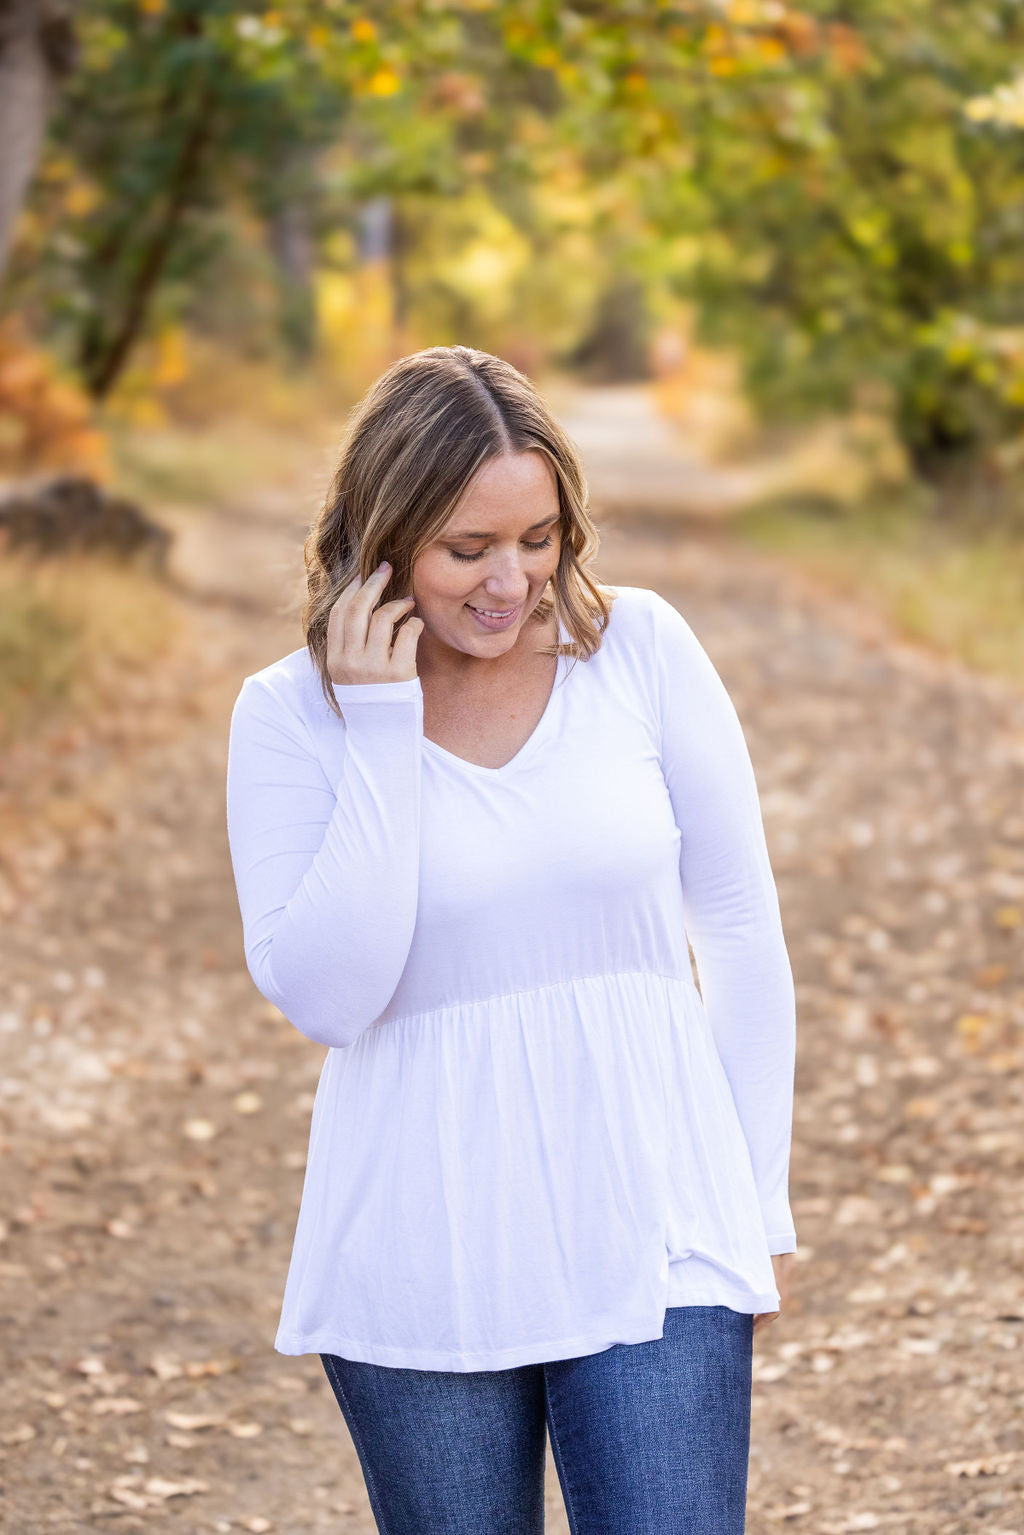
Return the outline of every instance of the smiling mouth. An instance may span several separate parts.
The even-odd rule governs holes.
[[[474,611],[491,618],[501,619],[510,617],[518,610],[519,604],[504,610],[487,610],[476,607],[471,604],[466,604]]]

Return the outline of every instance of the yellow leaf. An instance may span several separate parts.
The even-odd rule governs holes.
[[[183,381],[188,375],[185,334],[181,326],[165,326],[159,333],[157,344],[157,357],[153,378],[154,384],[163,387],[175,385]]]
[[[758,50],[765,61],[772,63],[784,60],[787,56],[786,51],[779,39],[772,37],[763,37],[758,39]]]
[[[69,187],[65,199],[65,211],[73,217],[80,217],[89,214],[94,208],[99,200],[96,188],[90,183],[79,179]]]
[[[385,66],[374,73],[370,78],[367,84],[367,89],[370,94],[380,97],[387,97],[396,93],[401,88],[401,82],[397,74],[389,67]]]

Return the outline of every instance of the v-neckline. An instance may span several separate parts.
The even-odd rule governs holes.
[[[532,732],[512,758],[496,768],[474,762],[450,751],[423,734],[423,746],[435,755],[471,772],[497,780],[522,765],[523,761],[534,752],[550,729],[557,699],[566,674],[567,664],[571,657],[560,653],[556,658],[556,668],[554,680],[543,712]],[[558,643],[565,643],[568,635],[560,619],[558,625]]]

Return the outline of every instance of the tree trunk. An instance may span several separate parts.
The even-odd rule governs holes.
[[[213,88],[208,84],[201,97],[197,112],[184,138],[162,208],[152,232],[144,246],[133,278],[129,284],[123,308],[111,333],[91,336],[87,342],[81,361],[86,387],[93,398],[102,399],[107,395],[118,377],[141,330],[147,310],[171,250],[200,173],[205,153],[212,136],[217,97]]]
[[[37,164],[54,92],[54,78],[44,50],[42,5],[36,0],[0,0],[0,145],[4,146],[0,155],[0,278],[4,271],[11,248],[16,222]]]

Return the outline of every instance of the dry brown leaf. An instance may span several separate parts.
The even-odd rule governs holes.
[[[149,1362],[148,1368],[162,1381],[168,1380],[180,1377],[182,1373],[182,1366],[170,1355],[154,1355]]]
[[[209,1490],[207,1482],[196,1478],[173,1481],[158,1477],[151,1477],[144,1482],[145,1492],[152,1497],[164,1500],[180,1496],[188,1496]]]
[[[7,1444],[16,1444],[28,1442],[36,1437],[36,1429],[28,1423],[22,1423],[15,1428],[0,1435],[0,1442]]]
[[[222,1426],[225,1421],[224,1414],[206,1413],[191,1414],[171,1409],[164,1412],[164,1420],[172,1427],[190,1432],[207,1428]]]
[[[135,1399],[121,1396],[95,1398],[91,1405],[94,1413],[98,1415],[109,1414],[120,1416],[128,1415],[143,1410],[142,1404]]]
[[[218,1132],[218,1128],[211,1120],[199,1118],[186,1121],[183,1126],[183,1134],[191,1140],[198,1142],[206,1142],[215,1137]]]
[[[959,1477],[975,1477],[985,1475],[999,1475],[1007,1473],[1015,1460],[1020,1458],[1017,1452],[1007,1452],[973,1460],[944,1463],[944,1469],[948,1474]]]
[[[226,1361],[215,1359],[210,1360],[192,1361],[186,1362],[183,1367],[183,1371],[186,1376],[193,1378],[208,1376],[218,1376],[238,1368],[238,1361],[233,1359]]]

